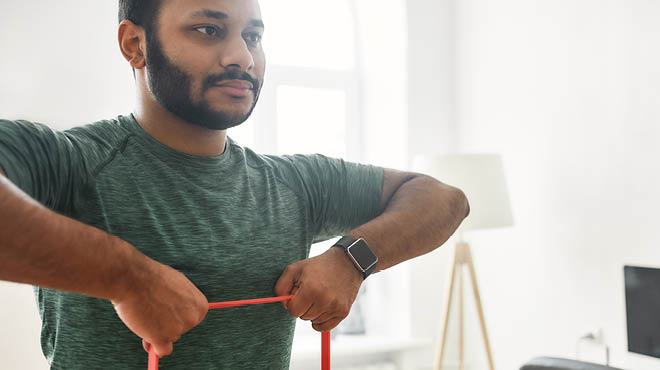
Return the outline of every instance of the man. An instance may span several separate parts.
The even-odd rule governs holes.
[[[227,129],[245,121],[257,102],[265,71],[265,57],[260,43],[264,29],[257,0],[120,0],[119,47],[134,71],[138,98],[133,114],[61,132],[27,121],[0,121],[0,279],[34,284],[42,321],[42,348],[53,369],[146,369],[145,350],[153,346],[165,369],[287,369],[295,317],[310,321],[316,331],[329,331],[346,317],[362,282],[370,274],[431,251],[446,241],[469,211],[463,192],[422,175],[350,163],[318,155],[298,156],[263,156],[240,146],[226,136]],[[295,297],[286,303],[221,310],[207,314],[207,302],[291,294]],[[310,243],[344,234],[341,245],[313,258],[307,259]]]

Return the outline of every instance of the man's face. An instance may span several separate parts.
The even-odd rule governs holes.
[[[168,110],[187,122],[215,130],[223,130],[240,124],[248,118],[257,102],[265,71],[265,58],[261,43],[264,29],[257,0],[164,0],[156,24],[147,41],[146,64],[148,86],[157,101]]]

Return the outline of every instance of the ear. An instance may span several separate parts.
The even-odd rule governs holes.
[[[134,69],[141,69],[146,66],[145,53],[146,42],[144,29],[129,20],[124,20],[119,24],[118,35],[118,41],[121,52],[124,57]]]

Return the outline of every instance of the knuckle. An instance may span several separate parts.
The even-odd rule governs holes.
[[[183,333],[189,330],[195,326],[196,325],[196,321],[194,320],[188,319],[183,322],[181,327],[179,331],[181,333]]]
[[[185,319],[178,324],[180,325],[177,325],[176,330],[172,335],[174,336],[178,336],[184,333],[194,326],[195,325],[190,325],[192,321],[189,319]]]
[[[304,276],[306,271],[307,271],[307,267],[308,265],[303,262],[305,261],[301,261],[294,264],[293,266],[295,266],[295,269],[299,275],[299,276],[303,277]]]
[[[173,342],[169,340],[164,340],[156,344],[151,344],[153,345],[156,352],[160,357],[169,355],[171,354],[173,349],[172,344]]]
[[[200,307],[198,311],[197,312],[197,316],[196,314],[197,319],[195,324],[197,324],[204,320],[208,312],[208,305],[207,303],[204,307]]]
[[[342,311],[347,315],[349,314],[351,310],[352,304],[348,303],[342,305]]]
[[[295,307],[289,307],[289,314],[293,317],[299,317],[303,314]]]
[[[192,316],[187,320],[186,319],[185,326],[183,332],[189,330],[197,325],[202,321],[197,319],[199,318]]]
[[[347,310],[343,310],[340,314],[340,316],[342,320],[349,316],[350,312],[350,309],[345,309]]]

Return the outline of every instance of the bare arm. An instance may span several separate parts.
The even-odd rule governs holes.
[[[145,256],[127,242],[95,228],[58,214],[44,207],[24,193],[5,177],[4,171],[0,167],[0,280],[5,280],[72,292],[111,300],[119,316],[129,328],[148,343],[153,343],[158,355],[168,355],[172,350],[172,344],[182,334],[199,323],[204,318],[207,308],[206,297],[180,273]]]
[[[376,271],[381,271],[402,262],[427,253],[439,247],[450,237],[469,213],[469,206],[466,198],[461,190],[445,184],[429,176],[386,169],[383,194],[381,205],[384,210],[380,216],[350,232],[351,237],[363,237],[372,248],[379,259]]]
[[[127,243],[97,229],[56,214],[42,206],[20,190],[2,175],[0,179],[0,217],[3,225],[0,229],[0,279],[74,292],[107,299],[117,299],[130,289],[132,282],[140,280],[139,275],[148,263],[147,258]]]
[[[376,270],[381,271],[402,262],[429,252],[439,247],[451,236],[469,212],[469,206],[466,198],[462,191],[424,175],[385,169],[385,174],[381,204],[382,214],[348,233],[351,237],[363,237],[379,259]],[[320,256],[297,262],[287,267],[274,288],[277,295],[294,293],[295,297],[284,305],[292,316],[311,321],[314,328],[319,331],[328,331],[335,327],[346,317],[363,281],[363,277],[340,248],[331,248]]]

